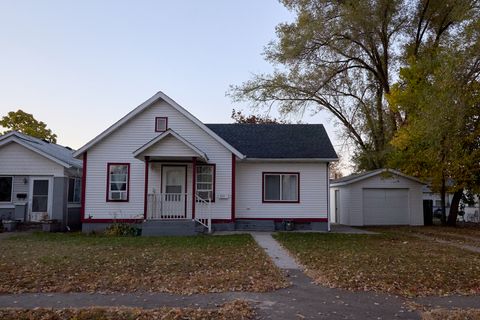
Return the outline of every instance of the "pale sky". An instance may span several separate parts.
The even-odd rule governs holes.
[[[273,68],[262,58],[263,47],[275,37],[275,27],[278,23],[291,20],[293,15],[275,0],[178,0],[174,1],[64,0],[0,0],[0,116],[20,108],[46,123],[58,136],[58,143],[75,148],[80,147],[158,91],[163,91],[205,123],[229,123],[232,107],[250,113],[247,105],[235,105],[225,94],[231,84],[239,84],[250,78],[253,73],[268,72]],[[341,142],[335,140],[335,129],[327,112],[313,117],[307,115],[301,120],[307,123],[323,123],[338,152]]]

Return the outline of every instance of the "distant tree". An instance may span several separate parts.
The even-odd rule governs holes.
[[[47,126],[44,122],[36,120],[33,115],[25,112],[21,110],[15,112],[13,111],[2,117],[0,121],[0,126],[7,130],[0,133],[1,134],[5,134],[12,131],[16,131],[41,139],[43,139],[52,143],[56,143],[57,139],[57,135],[52,132]]]
[[[257,115],[251,114],[253,115],[244,115],[241,111],[237,111],[233,108],[231,118],[236,122],[234,123],[249,124],[285,124],[290,123],[286,120],[284,120],[273,118],[271,118],[267,116]]]

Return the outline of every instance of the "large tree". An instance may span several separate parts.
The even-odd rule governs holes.
[[[56,144],[57,135],[52,132],[47,126],[44,122],[36,120],[33,115],[25,112],[21,110],[15,111],[17,112],[12,111],[7,114],[0,119],[0,126],[7,129],[0,134],[5,134],[11,131],[18,131],[28,135],[42,139]]]
[[[277,106],[282,113],[301,112],[308,108],[316,112],[327,109],[342,126],[345,137],[353,140],[356,147],[354,159],[358,169],[373,169],[385,166],[392,148],[389,142],[408,119],[408,112],[391,106],[387,100],[394,83],[398,81],[400,67],[406,65],[409,60],[424,56],[426,47],[441,44],[445,45],[478,19],[478,0],[472,0],[316,0],[280,0],[284,5],[295,14],[296,18],[292,23],[283,23],[277,26],[277,39],[268,45],[265,52],[266,59],[275,66],[275,71],[270,74],[259,74],[241,85],[232,87],[230,94],[237,101],[247,100],[256,106]]]

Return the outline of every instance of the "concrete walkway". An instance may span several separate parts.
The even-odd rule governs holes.
[[[250,233],[259,246],[264,249],[267,254],[278,268],[282,270],[291,270],[289,269],[297,270],[301,269],[299,265],[289,253],[274,239],[270,233],[266,232],[252,232]]]

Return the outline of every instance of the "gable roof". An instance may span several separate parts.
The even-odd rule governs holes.
[[[339,159],[322,124],[206,124],[209,128],[249,158],[258,159],[314,159],[326,161]]]
[[[133,153],[134,157],[136,157],[168,136],[172,136],[178,140],[198,155],[204,160],[208,161],[208,158],[206,154],[198,148],[189,142],[173,130],[172,129],[168,129],[168,130],[151,140],[141,147],[135,151]]]
[[[331,180],[330,185],[331,187],[347,185],[356,182],[367,179],[371,177],[385,173],[389,173],[394,174],[419,183],[424,184],[422,181],[414,177],[404,174],[398,170],[383,168],[384,169],[379,169],[351,175],[337,179]]]
[[[86,151],[108,136],[128,121],[160,99],[164,101],[194,123],[230,151],[240,158],[244,158],[244,155],[228,143],[207,127],[199,120],[172,99],[162,92],[160,91],[141,104],[122,118],[78,150],[74,153],[74,157],[78,157]]]
[[[15,142],[30,150],[43,156],[67,168],[82,168],[82,161],[78,160],[73,157],[74,150],[68,148],[63,146],[45,141],[16,131],[12,131],[7,134],[0,137],[0,147],[10,143]]]

